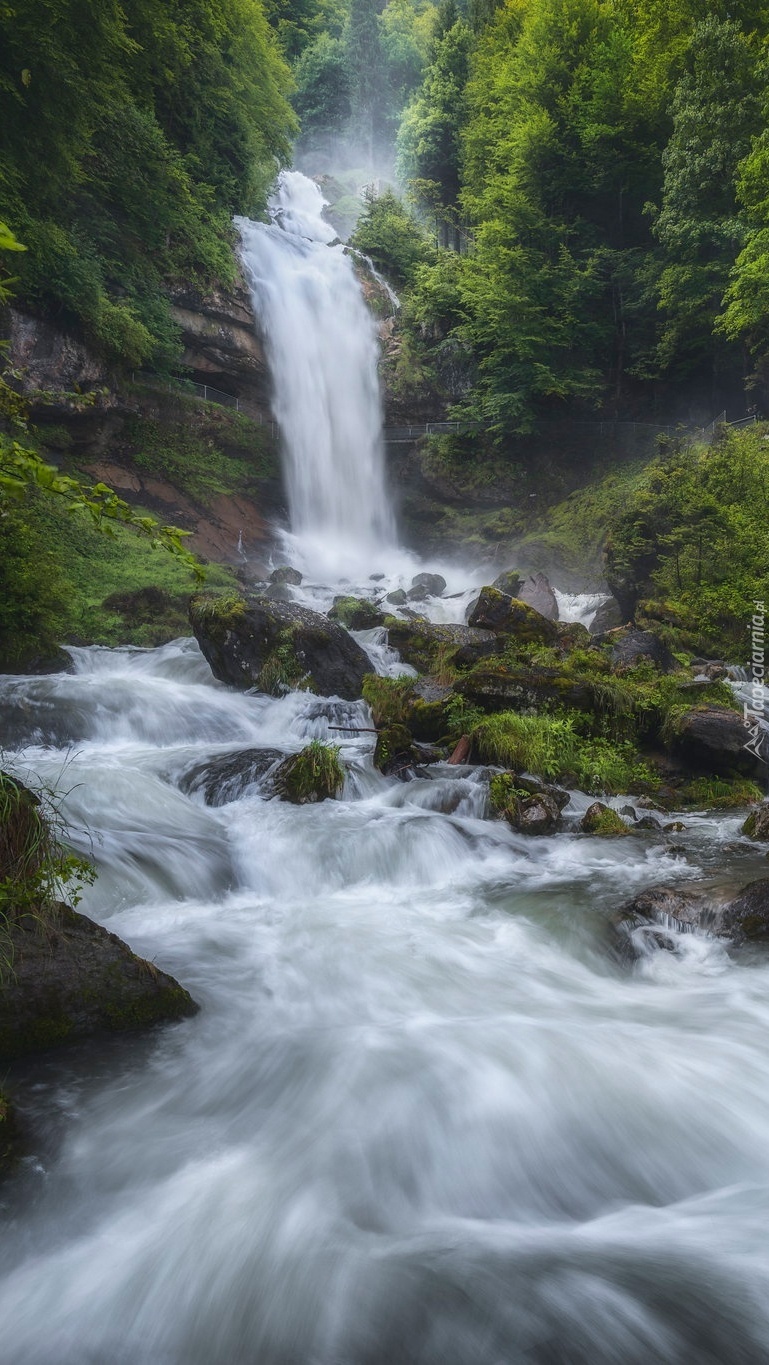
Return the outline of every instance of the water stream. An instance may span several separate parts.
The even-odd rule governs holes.
[[[679,935],[675,952],[651,952],[630,970],[608,952],[607,920],[632,891],[655,882],[727,875],[737,885],[767,871],[760,856],[731,848],[743,816],[687,815],[680,851],[654,831],[615,841],[580,836],[573,826],[590,798],[574,793],[564,834],[533,840],[487,818],[484,772],[437,765],[410,783],[384,778],[372,765],[372,735],[341,733],[348,778],[341,800],[297,809],[257,785],[217,808],[187,790],[186,775],[207,758],[257,746],[293,753],[313,738],[340,740],[338,727],[371,723],[365,705],[295,693],[281,698],[235,694],[215,682],[193,640],[153,650],[73,649],[73,674],[0,680],[0,713],[9,761],[20,775],[56,786],[75,842],[95,859],[101,874],[80,907],[182,981],[202,1007],[197,1017],[138,1040],[59,1053],[11,1076],[36,1144],[17,1179],[3,1186],[4,1235],[0,1243],[0,1361],[13,1365],[675,1365],[755,1365],[769,1358],[769,963],[732,959],[723,943],[696,932]],[[245,261],[271,343],[276,409],[286,442],[294,548],[315,576],[302,585],[302,601],[326,608],[344,573],[356,584],[406,582],[416,563],[396,547],[383,473],[374,334],[347,257],[329,242],[315,189],[288,175],[277,192],[272,226],[241,223]],[[445,596],[427,605],[434,619],[461,620],[478,574],[453,569]],[[381,672],[401,669],[379,631],[358,636]],[[587,620],[600,600],[561,596],[562,614]]]

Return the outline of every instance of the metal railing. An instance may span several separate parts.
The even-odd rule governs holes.
[[[178,379],[163,379],[149,372],[137,371],[132,374],[133,381],[154,387],[163,388],[170,392],[193,395],[222,406],[232,407],[236,410],[240,410],[240,402],[237,396],[217,389],[211,386],[190,380]]]

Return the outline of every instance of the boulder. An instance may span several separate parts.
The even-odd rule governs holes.
[[[362,630],[371,629],[383,625],[385,616],[374,603],[367,599],[347,596],[336,596],[333,600],[332,607],[328,614],[330,620],[337,621],[351,630]]]
[[[558,620],[559,612],[557,599],[550,583],[546,575],[540,572],[532,575],[526,579],[516,595],[520,600],[525,602],[547,619],[554,621]]]
[[[728,903],[723,912],[721,920],[721,932],[728,935],[736,944],[762,942],[769,942],[769,878],[763,878],[750,883],[741,890],[737,897]]]
[[[205,803],[210,806],[218,807],[239,799],[250,789],[256,787],[268,771],[281,761],[284,756],[279,750],[250,748],[217,756],[197,764],[184,773],[178,784],[180,789],[189,795],[202,794]]]
[[[409,730],[403,724],[392,724],[381,729],[378,734],[374,755],[374,764],[383,774],[406,779],[416,763],[420,762],[419,752],[412,743],[412,737]]]
[[[620,627],[624,624],[620,605],[614,597],[610,596],[598,607],[589,627],[590,635],[599,635],[613,630]]]
[[[389,644],[399,652],[402,659],[422,673],[432,673],[444,666],[466,667],[495,652],[498,642],[491,631],[454,624],[435,624],[422,617],[415,617],[406,621],[390,617],[386,619]]]
[[[285,759],[271,776],[271,782],[274,795],[295,805],[313,804],[328,799],[335,799],[341,791],[345,781],[345,769],[339,758],[337,747],[313,741],[302,750]]]
[[[751,734],[746,728],[741,714],[724,706],[706,705],[701,707],[693,707],[678,718],[672,744],[674,748],[691,768],[708,775],[728,775],[736,773],[765,780],[767,770],[766,761],[745,746]]]
[[[742,833],[754,841],[769,842],[769,802],[764,802],[751,812],[742,826]]]
[[[644,662],[650,662],[663,673],[673,672],[677,665],[668,646],[653,632],[640,630],[634,627],[621,627],[595,637],[598,644],[611,644],[611,663],[615,669],[627,669]]]
[[[551,798],[543,794],[523,798],[518,804],[518,810],[517,819],[513,827],[523,833],[534,835],[545,835],[551,833],[556,829],[560,813],[557,803]]]
[[[585,833],[598,835],[603,837],[628,835],[629,829],[625,822],[617,812],[603,803],[596,801],[588,808],[580,822],[580,830]]]
[[[486,666],[482,663],[455,683],[455,691],[472,703],[486,711],[519,710],[530,707],[538,708],[544,703],[557,703],[583,710],[591,710],[594,704],[594,693],[591,681],[572,677],[552,667],[528,665],[509,665]]]
[[[344,628],[326,617],[295,603],[272,602],[263,596],[219,597],[196,595],[190,602],[190,621],[200,647],[217,679],[243,689],[254,687],[277,695],[288,688],[304,687],[323,695],[355,700],[362,695],[363,677],[372,670],[368,656]]]
[[[561,812],[569,800],[569,793],[559,787],[550,785],[531,775],[505,772],[493,774],[489,786],[490,808],[516,831],[536,835],[551,834],[557,827]]]
[[[14,967],[0,983],[0,1060],[8,1060],[31,1052],[101,1033],[136,1030],[164,1021],[177,1020],[194,1014],[198,1008],[186,990],[173,978],[133,953],[117,936],[63,904],[47,914],[44,926],[34,914],[23,915],[5,930]]]
[[[447,585],[445,579],[439,574],[424,572],[420,572],[412,578],[411,590],[421,587],[426,588],[428,596],[439,597],[444,593]]]
[[[493,582],[492,587],[504,594],[513,598],[518,598],[520,589],[524,581],[524,576],[515,570],[507,570],[499,575]]]
[[[270,575],[270,584],[289,584],[295,586],[300,586],[303,580],[303,575],[296,569],[290,566],[276,568]]]
[[[401,606],[405,605],[408,599],[404,589],[397,589],[386,596],[385,600],[392,605],[397,606]]]
[[[632,960],[640,955],[640,939],[646,946],[671,951],[675,950],[675,934],[700,929],[709,932],[718,932],[721,915],[720,907],[702,891],[676,885],[661,885],[645,889],[620,908],[612,919],[611,928],[615,948],[623,959]]]
[[[425,585],[417,585],[410,588],[406,594],[407,601],[420,603],[425,602],[430,599],[432,595]]]
[[[558,641],[558,630],[556,624],[542,616],[539,612],[519,599],[510,597],[491,587],[483,587],[467,623],[472,627],[490,630],[498,634],[510,634],[519,642],[554,644]]]

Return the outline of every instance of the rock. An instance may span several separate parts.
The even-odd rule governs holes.
[[[403,724],[392,724],[381,729],[378,734],[374,755],[374,765],[384,774],[406,779],[415,763],[419,762],[419,754],[413,745],[410,732]]]
[[[191,795],[201,793],[206,805],[218,807],[239,799],[252,787],[256,787],[268,771],[283,759],[284,755],[279,750],[251,748],[217,756],[196,765],[184,773],[178,784],[181,791]]]
[[[430,599],[432,595],[424,585],[417,585],[410,588],[406,594],[407,600],[411,602],[424,602]]]
[[[338,621],[350,630],[364,630],[384,625],[385,616],[369,599],[342,596],[338,596],[333,599],[332,607],[328,614],[330,620]]]
[[[492,587],[502,593],[512,598],[518,598],[520,589],[524,581],[524,576],[515,570],[507,570],[499,575],[493,582]]]
[[[34,1051],[100,1033],[135,1030],[161,1022],[180,1019],[195,1013],[198,1008],[186,990],[174,978],[134,954],[118,937],[65,905],[58,905],[43,928],[35,915],[25,915],[6,929],[13,958],[13,972],[5,975],[0,988],[0,1059],[8,1060]]]
[[[532,607],[516,598],[511,598],[491,587],[483,587],[469,621],[469,626],[490,630],[498,634],[509,634],[521,642],[555,644],[558,639],[558,629],[554,622],[548,620]]]
[[[197,594],[190,603],[190,619],[195,636],[214,674],[219,680],[243,689],[254,687],[275,694],[287,688],[303,686],[327,696],[335,695],[347,700],[357,700],[362,694],[363,677],[372,670],[368,656],[342,626],[296,603],[271,602],[263,596],[237,597],[233,595],[217,598]]]
[[[286,602],[291,602],[295,601],[295,597],[291,588],[288,584],[281,582],[277,582],[268,586],[262,595],[267,599],[271,601]]]
[[[554,831],[558,823],[560,812],[557,803],[547,795],[541,794],[523,799],[519,803],[517,820],[513,827],[524,833],[535,835],[545,835]]]
[[[764,802],[752,811],[743,824],[741,832],[754,841],[769,842],[769,802]]]
[[[193,373],[196,380],[236,395],[247,403],[266,409],[269,402],[268,368],[253,311],[250,294],[243,279],[239,277],[234,286],[226,289],[220,286],[203,294],[187,282],[171,288],[172,319],[181,328],[184,351],[181,364]]]
[[[519,773],[514,775],[514,782],[516,787],[533,795],[543,795],[554,801],[560,813],[568,804],[571,798],[570,792],[564,788],[552,783],[548,783],[533,775],[526,773]]]
[[[717,931],[721,916],[721,909],[701,891],[678,886],[662,885],[646,889],[620,908],[613,918],[611,926],[615,948],[623,959],[630,960],[640,956],[640,939],[644,945],[670,951],[675,951],[675,934],[701,928],[707,932]]]
[[[687,827],[683,821],[673,821],[663,825],[663,832],[668,833],[679,833],[685,831]]]
[[[553,702],[584,710],[592,710],[594,703],[594,694],[590,681],[571,677],[555,668],[543,666],[511,665],[486,666],[482,663],[455,683],[455,691],[469,701],[487,711],[494,711],[538,707],[545,703]]]
[[[618,602],[614,597],[610,597],[598,606],[589,628],[590,635],[599,635],[613,630],[624,625],[622,611]]]
[[[386,618],[389,644],[400,653],[403,660],[423,673],[432,673],[447,667],[466,667],[493,653],[497,647],[496,637],[490,631],[454,624],[434,624],[421,616],[405,621],[394,618]]]
[[[769,877],[752,882],[742,889],[738,896],[725,907],[721,922],[721,931],[738,943],[769,942]]]
[[[339,758],[337,748],[317,741],[313,741],[300,752],[284,760],[271,777],[273,793],[280,798],[297,805],[313,804],[328,799],[335,799],[341,791],[345,781],[345,769]]]
[[[661,824],[655,817],[648,815],[635,820],[633,828],[640,831],[648,831],[661,832],[662,828]]]
[[[295,586],[301,585],[303,578],[302,573],[290,566],[275,568],[270,575],[270,583],[275,584],[289,584]]]
[[[404,590],[400,589],[397,589],[386,596],[385,601],[395,606],[401,606],[405,605],[408,599]]]
[[[548,620],[557,621],[559,614],[558,603],[554,592],[547,577],[544,573],[536,573],[525,580],[518,593],[517,597],[532,607]]]
[[[602,836],[628,835],[629,831],[628,827],[617,812],[603,803],[596,801],[586,810],[579,827],[582,832]]]
[[[622,627],[595,637],[598,644],[611,644],[611,662],[613,667],[617,669],[629,668],[643,662],[650,662],[663,673],[673,672],[677,665],[668,646],[653,632],[639,630],[634,627]]]
[[[580,622],[559,622],[555,622],[557,633],[557,642],[559,650],[567,653],[574,649],[585,649],[591,646],[591,636],[586,627]]]
[[[370,581],[376,582],[380,582],[385,579],[386,575],[382,572],[377,572],[369,575]]]
[[[412,580],[411,588],[425,587],[428,595],[434,597],[439,597],[444,593],[447,585],[445,580],[441,575],[427,572],[419,572]]]
[[[726,707],[707,705],[702,707],[692,707],[677,719],[676,732],[672,739],[672,746],[692,768],[708,775],[728,775],[736,773],[765,779],[767,771],[766,762],[746,747],[749,736],[741,714]]]

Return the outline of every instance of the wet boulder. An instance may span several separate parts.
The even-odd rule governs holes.
[[[271,776],[271,783],[273,794],[284,800],[297,805],[311,804],[338,797],[344,785],[345,769],[339,757],[339,748],[313,741],[302,750],[284,760]]]
[[[188,795],[201,794],[207,806],[218,807],[239,799],[250,790],[257,788],[261,780],[284,756],[280,750],[249,748],[216,756],[195,765],[184,773],[178,784],[180,789]]]
[[[763,842],[769,842],[769,802],[763,802],[752,811],[744,822],[741,832],[752,840]]]
[[[746,746],[750,736],[740,713],[723,706],[706,705],[701,707],[693,706],[677,718],[675,732],[671,742],[673,748],[687,765],[696,771],[709,775],[730,775],[736,773],[764,780],[768,771],[766,761]]]
[[[172,977],[135,954],[117,936],[63,904],[46,913],[45,924],[34,914],[23,915],[6,930],[13,958],[13,972],[4,976],[0,985],[0,1060],[9,1060],[22,1055],[97,1034],[130,1031],[193,1015],[198,1008],[186,990]]]
[[[609,632],[624,625],[621,607],[614,597],[610,596],[598,606],[589,628],[590,635],[598,635]]]
[[[533,835],[548,835],[557,829],[561,812],[569,800],[569,794],[562,788],[548,784],[531,775],[504,772],[492,774],[489,785],[489,800],[491,811],[504,820],[516,831]]]
[[[421,762],[419,751],[412,741],[412,737],[408,728],[402,724],[394,723],[382,728],[378,733],[374,756],[374,765],[385,775],[406,778],[416,764]]]
[[[303,575],[296,569],[290,566],[285,566],[274,569],[270,575],[270,584],[288,584],[294,586],[300,586],[303,580]]]
[[[600,801],[592,803],[583,816],[579,827],[582,832],[603,837],[620,836],[626,835],[630,832],[626,823],[617,812]]]
[[[676,950],[676,935],[695,930],[718,933],[721,922],[721,907],[715,899],[698,889],[675,885],[659,885],[644,890],[623,905],[612,918],[610,929],[614,948],[625,961],[636,959],[649,949]]]
[[[618,670],[631,668],[641,663],[650,663],[662,673],[672,673],[678,666],[669,648],[660,637],[652,632],[624,626],[595,637],[597,643],[611,645],[611,666]]]
[[[513,636],[516,640],[525,643],[556,644],[559,637],[556,623],[547,619],[532,607],[519,599],[510,597],[491,587],[483,587],[469,619],[469,626],[490,630],[497,634]]]
[[[750,883],[741,890],[737,897],[728,903],[724,910],[721,922],[721,932],[729,936],[735,944],[762,943],[769,943],[769,878],[763,878]]]
[[[361,696],[364,675],[372,670],[369,658],[344,627],[296,603],[273,602],[262,596],[236,596],[214,597],[201,594],[194,596],[190,605],[190,622],[201,649],[217,679],[241,689],[255,688],[276,695],[288,689],[303,688],[325,695],[354,700]]]
[[[519,597],[519,591],[524,581],[524,576],[516,570],[511,569],[500,574],[493,582],[492,587],[504,594],[515,599]]]
[[[336,596],[333,600],[332,607],[328,614],[330,620],[339,622],[350,630],[365,630],[375,628],[383,625],[385,617],[381,610],[371,600],[349,596]]]
[[[515,710],[552,703],[561,704],[583,710],[590,710],[594,701],[594,692],[590,679],[584,680],[549,666],[486,664],[482,662],[455,683],[455,691],[472,703],[486,711]]]
[[[396,589],[386,596],[385,601],[390,604],[398,607],[403,606],[407,603],[408,599],[406,593],[403,589]]]
[[[558,602],[553,589],[546,575],[540,572],[529,576],[522,585],[517,595],[519,599],[532,607],[548,620],[557,621],[559,616]]]
[[[419,588],[424,588],[428,596],[435,597],[440,597],[445,591],[447,585],[445,580],[442,575],[428,572],[419,572],[412,580],[411,587],[412,591]]]
[[[491,631],[454,624],[435,624],[422,617],[415,617],[405,621],[391,617],[386,619],[389,644],[398,651],[402,659],[421,673],[432,674],[446,667],[468,667],[481,658],[491,655],[497,648],[496,638]]]

